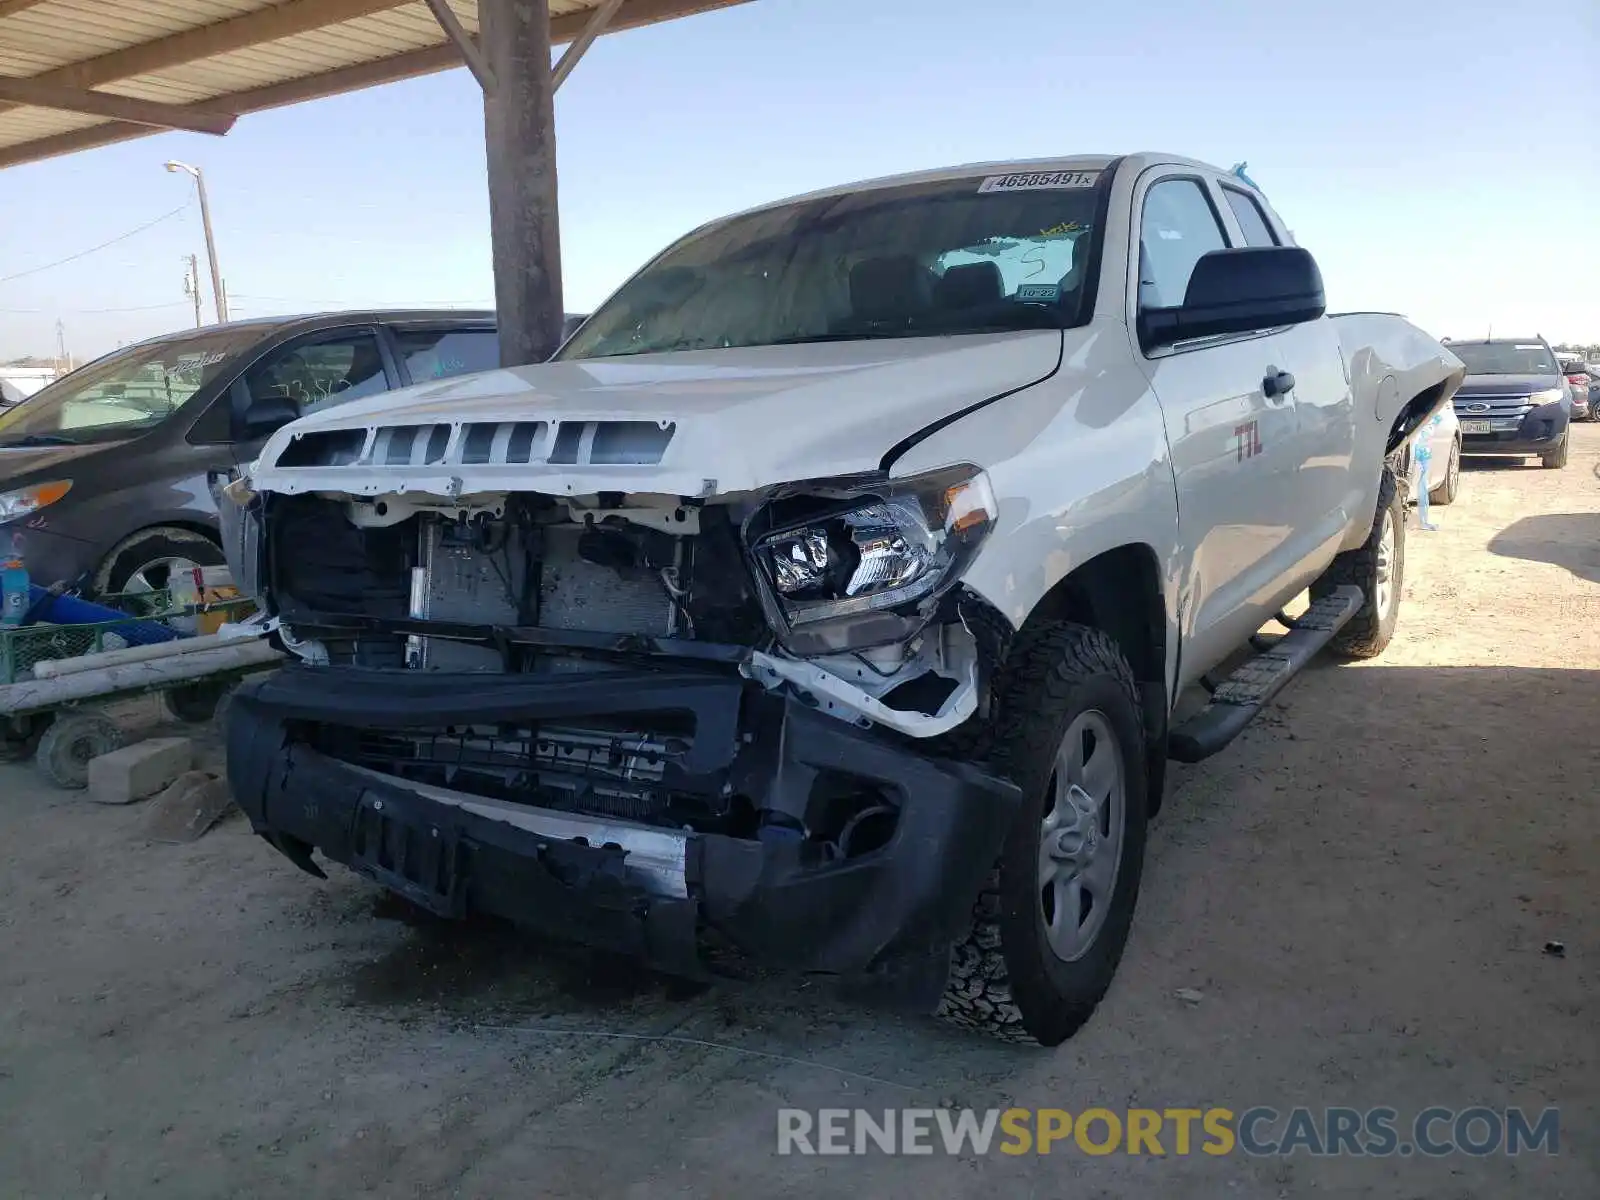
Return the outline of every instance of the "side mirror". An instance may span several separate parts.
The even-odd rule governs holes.
[[[241,429],[237,440],[247,442],[266,437],[298,418],[300,414],[294,401],[287,397],[279,396],[269,396],[252,399],[243,416]]]
[[[1142,310],[1137,321],[1141,347],[1148,349],[1189,339],[1255,331],[1306,322],[1320,318],[1327,310],[1321,274],[1310,252],[1298,247],[1245,247],[1210,251],[1196,262],[1182,306]]]

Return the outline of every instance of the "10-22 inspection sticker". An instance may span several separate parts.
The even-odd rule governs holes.
[[[1093,188],[1099,177],[1099,171],[1068,170],[1062,171],[1027,173],[1016,173],[986,177],[978,189],[979,193],[1007,192],[1035,190],[1072,190]]]

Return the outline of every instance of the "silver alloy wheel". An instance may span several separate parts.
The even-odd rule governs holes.
[[[1396,540],[1392,510],[1386,508],[1383,514],[1381,531],[1376,556],[1376,572],[1374,603],[1380,621],[1389,611],[1394,589],[1393,579],[1396,554]]]
[[[1065,962],[1078,960],[1092,947],[1108,915],[1117,880],[1126,820],[1126,784],[1121,745],[1106,715],[1093,708],[1078,715],[1069,726],[1059,747],[1049,785],[1051,806],[1043,818],[1038,863],[1038,893],[1044,919],[1046,939],[1053,953]]]
[[[163,557],[146,562],[124,582],[122,592],[141,594],[169,589],[174,573],[200,569],[201,564],[182,557]]]
[[[1458,489],[1461,470],[1461,453],[1459,444],[1453,444],[1447,467],[1446,486],[1446,495],[1454,496]]]

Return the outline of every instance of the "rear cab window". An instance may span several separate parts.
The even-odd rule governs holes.
[[[1282,244],[1258,201],[1252,196],[1235,187],[1223,184],[1221,190],[1240,227],[1246,246],[1255,247],[1275,246]]]

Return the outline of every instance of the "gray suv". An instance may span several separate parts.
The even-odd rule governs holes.
[[[89,363],[0,414],[0,552],[17,539],[34,583],[62,582],[90,594],[161,589],[174,569],[222,564],[215,493],[280,426],[308,412],[398,387],[497,367],[498,341],[492,313],[453,311],[343,312],[233,323],[147,340]]]

